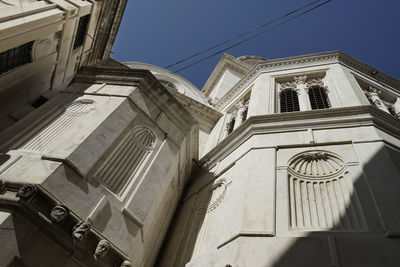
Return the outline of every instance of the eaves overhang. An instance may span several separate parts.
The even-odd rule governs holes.
[[[121,23],[124,12],[127,2],[127,0],[103,0],[101,10],[95,32],[94,37],[93,35],[94,42],[90,56],[88,61],[88,65],[94,65],[109,58],[113,45]]]
[[[312,54],[271,60],[257,64],[236,84],[214,105],[217,110],[223,110],[230,102],[233,99],[249,86],[261,73],[265,73],[296,68],[300,68],[338,63],[369,76],[373,75],[372,79],[391,87],[400,92],[400,80],[397,79],[377,70],[374,68],[340,51],[330,51],[326,52]]]
[[[120,68],[100,67],[83,67],[74,79],[75,82],[90,83],[102,83],[120,85],[126,85],[135,86],[139,88],[162,110],[166,113],[167,116],[179,126],[179,128],[186,132],[190,131],[191,127],[198,123],[195,119],[182,105],[159,81],[150,71],[141,69]]]
[[[206,82],[201,91],[207,98],[211,92],[211,91],[215,86],[224,73],[226,69],[231,69],[243,75],[244,75],[249,71],[251,70],[251,66],[243,62],[228,54],[224,54],[221,58],[217,65]]]
[[[281,113],[256,116],[250,117],[229,135],[219,143],[200,159],[200,162],[210,168],[228,155],[242,144],[255,135],[274,133],[280,133],[299,130],[310,129],[329,129],[368,126],[373,126],[400,140],[400,120],[397,118],[371,105],[358,106],[297,112]],[[274,147],[278,148],[280,144],[274,144]],[[352,139],[347,141],[351,143]]]

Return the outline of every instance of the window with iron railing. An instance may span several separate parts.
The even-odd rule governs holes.
[[[90,14],[83,16],[80,18],[77,30],[74,44],[73,49],[74,49],[83,45],[85,38],[86,33],[90,18]]]
[[[310,87],[308,93],[311,106],[312,109],[314,110],[319,109],[323,109],[330,108],[330,103],[325,89],[319,86]]]
[[[280,93],[280,111],[281,113],[288,112],[300,111],[299,102],[298,96],[296,91],[292,89],[288,89],[283,91]]]
[[[32,62],[32,49],[33,45],[34,41],[27,43],[0,53],[0,74],[2,74],[8,71],[18,67],[26,64]]]

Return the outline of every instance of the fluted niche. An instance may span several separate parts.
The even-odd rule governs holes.
[[[118,144],[109,152],[107,157],[98,168],[94,175],[95,178],[111,191],[116,194],[120,194],[121,192],[133,177],[140,166],[148,157],[154,148],[156,137],[155,133],[150,129],[144,126],[137,126],[126,134]]]
[[[221,224],[221,218],[222,212],[219,206],[224,198],[227,188],[227,184],[225,179],[221,179],[213,183],[212,188],[207,187],[202,190],[199,195],[199,200],[195,209],[195,213],[201,216],[205,216],[199,230],[194,247],[193,255],[198,255],[202,253],[207,250],[210,246],[216,243],[217,234],[220,230]]]
[[[365,229],[365,225],[364,218],[360,204],[351,179],[350,173],[347,169],[347,164],[338,156],[330,152],[324,151],[309,151],[294,156],[289,162],[288,174],[289,184],[290,208],[290,226],[291,230],[301,230],[322,231],[326,230],[349,231],[360,231]]]
[[[31,139],[22,146],[21,149],[35,151],[46,152],[50,149],[67,135],[70,130],[75,128],[82,119],[89,113],[97,107],[95,101],[88,99],[80,99],[66,106],[65,111],[57,118],[44,128]]]

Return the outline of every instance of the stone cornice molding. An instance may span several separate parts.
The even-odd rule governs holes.
[[[363,73],[369,76],[376,70],[368,65],[357,60],[339,51],[333,51],[329,52],[326,52],[300,56],[279,59],[271,60],[256,65],[233,87],[215,104],[216,110],[221,110],[227,106],[232,99],[233,99],[252,83],[256,77],[258,77],[261,73],[279,70],[292,68],[307,67],[325,64],[340,63]],[[379,72],[372,77],[380,82],[381,82],[400,90],[400,81],[390,76],[380,72]]]
[[[199,102],[191,98],[176,91],[177,90],[170,89],[169,91],[175,96],[178,101],[192,113],[195,117],[199,117],[200,118],[208,123],[210,127],[214,127],[214,126],[222,116],[222,113],[219,112],[214,109]]]
[[[9,182],[3,183],[0,179],[0,209],[21,216],[28,223],[40,229],[42,233],[46,235],[60,246],[69,254],[74,254],[77,261],[86,266],[123,266],[122,263],[131,260],[110,241],[105,238],[100,232],[62,203],[47,191],[39,185],[13,183]],[[100,259],[96,259],[94,256],[95,249],[102,240],[106,240],[109,245],[109,251]],[[35,188],[35,193],[27,195],[23,193],[24,188]],[[61,217],[57,217],[61,220],[55,221],[54,217],[63,212],[64,208],[67,212]],[[78,226],[84,222],[88,226],[80,231]],[[77,236],[81,237],[78,244],[74,241]],[[79,253],[75,253],[78,249]]]
[[[98,67],[83,67],[74,79],[75,82],[92,83],[102,83],[120,85],[125,85],[136,86],[146,94],[159,108],[165,112],[167,116],[186,132],[190,130],[193,125],[197,123],[195,119],[182,105],[158,80],[150,71],[140,69],[120,68]]]
[[[122,18],[127,2],[127,0],[108,0],[106,1],[102,1],[102,8],[99,17],[94,36],[93,35],[94,41],[93,47],[87,65],[93,65],[109,58]]]
[[[231,69],[236,71],[244,75],[249,71],[250,71],[251,67],[243,62],[230,55],[226,54],[224,54],[221,58],[214,70],[201,90],[203,94],[207,97],[208,97],[212,90],[220,79],[224,73],[226,69]]]
[[[374,126],[400,139],[400,120],[397,118],[383,111],[372,105],[359,106],[316,110],[297,112],[283,113],[254,116],[250,117],[236,129],[200,159],[200,163],[212,166],[234,150],[240,145],[254,135],[280,132],[319,127],[330,128],[343,127]]]

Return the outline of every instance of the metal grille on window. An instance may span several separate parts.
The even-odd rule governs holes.
[[[83,45],[85,38],[86,33],[88,24],[90,19],[90,15],[86,15],[80,18],[78,26],[74,44],[73,48],[75,49],[76,48]]]
[[[309,90],[309,100],[310,98],[311,107],[313,110],[318,109],[325,109],[330,107],[330,105],[328,97],[325,89],[321,87],[317,86],[319,87],[311,87]]]
[[[287,90],[285,90],[280,93],[280,109],[281,113],[288,112],[298,111],[300,110],[298,96],[295,90],[289,89]]]
[[[32,51],[33,41],[19,46],[0,53],[0,74],[4,73],[10,70],[28,63],[32,62]]]

